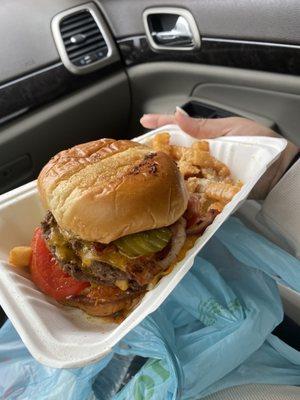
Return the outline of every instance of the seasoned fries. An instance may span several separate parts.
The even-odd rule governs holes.
[[[154,137],[152,141],[152,147],[157,151],[161,151],[168,154],[168,155],[172,155],[171,152],[172,147],[169,143],[170,136],[168,132],[162,132]]]
[[[193,225],[191,232],[197,231],[197,227],[204,227],[208,226],[216,215],[222,211],[225,206],[241,188],[242,182],[234,182],[231,176],[229,168],[223,163],[211,155],[209,149],[209,143],[205,141],[198,141],[192,144],[190,148],[170,144],[170,134],[167,132],[163,132],[156,135],[152,140],[150,144],[156,151],[162,151],[168,154],[175,160],[182,175],[184,176],[188,190],[191,196],[186,214],[188,221],[188,225]]]
[[[197,176],[200,174],[200,169],[196,166],[186,161],[183,158],[178,161],[178,167],[182,175],[186,178],[190,177]]]
[[[234,195],[240,190],[240,187],[232,185],[232,184],[221,182],[213,182],[208,185],[207,184],[206,193],[207,197],[213,200],[216,200],[220,202],[227,203],[231,200]]]
[[[12,249],[9,254],[9,263],[14,266],[18,268],[24,268],[29,266],[31,258],[32,252],[32,251],[31,247],[27,246],[17,246]]]

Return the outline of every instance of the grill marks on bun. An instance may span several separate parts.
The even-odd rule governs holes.
[[[62,151],[53,157],[44,167],[40,174],[38,181],[39,190],[43,201],[46,200],[49,193],[53,191],[60,182],[66,180],[74,174],[85,168],[87,166],[125,150],[134,145],[138,145],[137,143],[124,140],[117,141],[113,139],[102,139],[78,145],[66,150]],[[43,184],[46,179],[46,185]]]
[[[85,240],[108,243],[124,235],[170,225],[180,218],[187,206],[187,193],[184,182],[174,162],[165,154],[161,152],[156,153],[148,147],[132,141],[107,139],[103,139],[77,146],[65,151],[61,152],[49,161],[42,171],[38,179],[38,185],[41,197],[46,208],[50,209],[59,225],[73,235]]]

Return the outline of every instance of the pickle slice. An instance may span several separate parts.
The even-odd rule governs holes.
[[[158,229],[141,232],[123,237],[116,240],[114,243],[122,254],[130,258],[134,258],[155,253],[163,249],[167,245],[171,238],[172,234],[171,230],[166,227]]]

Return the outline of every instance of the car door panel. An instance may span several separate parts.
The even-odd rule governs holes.
[[[207,102],[241,116],[252,118],[265,125],[275,128],[285,136],[300,144],[300,135],[297,128],[300,122],[298,110],[300,105],[300,77],[282,76],[279,81],[277,74],[220,67],[215,67],[185,63],[166,62],[154,63],[140,64],[129,69],[128,73],[131,83],[131,89],[133,105],[131,132],[135,134],[139,131],[139,117],[142,113],[173,112],[176,106],[180,106],[192,98],[203,102]]]
[[[268,0],[264,1],[258,0],[225,0],[188,0],[181,2],[174,0],[144,0],[140,1],[134,0],[101,0],[100,3],[105,11],[116,38],[130,36],[143,33],[144,29],[141,16],[145,9],[150,7],[167,6],[180,7],[190,10],[194,16],[200,32],[203,37],[210,37],[266,41],[264,42],[293,43],[298,44],[300,40],[299,16],[300,12],[300,3],[296,0],[291,0],[284,2],[277,0]]]

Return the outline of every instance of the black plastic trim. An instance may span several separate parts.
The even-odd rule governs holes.
[[[169,51],[165,53],[158,53],[152,50],[145,35],[124,38],[119,40],[118,44],[124,61],[127,66],[131,66],[142,63],[158,61],[178,61],[229,67],[272,72],[285,74],[300,75],[300,47],[260,42],[239,41],[208,38],[202,38],[202,44],[199,50],[189,52]]]
[[[86,75],[74,75],[67,70],[62,63],[58,63],[36,72],[4,84],[0,88],[0,127],[12,120],[50,102],[95,82],[104,76],[120,68],[121,64],[118,62],[114,64],[104,67],[100,70],[91,73]]]
[[[182,109],[188,113],[188,115],[194,118],[212,118],[214,119],[234,116],[238,115],[227,110],[205,103],[199,101],[191,100],[181,106]]]

